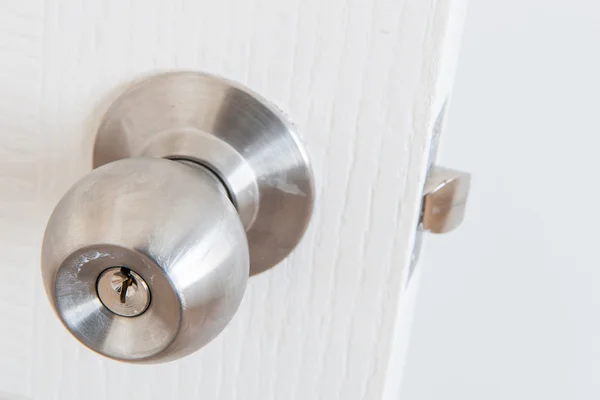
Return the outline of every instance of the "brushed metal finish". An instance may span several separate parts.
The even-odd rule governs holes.
[[[224,183],[246,229],[250,254],[250,274],[256,274],[276,265],[292,251],[303,236],[311,217],[314,200],[313,179],[307,156],[291,125],[282,114],[265,100],[245,87],[218,77],[196,72],[173,72],[152,77],[138,83],[125,92],[109,109],[98,131],[94,152],[94,167],[124,158],[146,156],[188,160],[203,164],[217,174]]]
[[[64,324],[82,343],[99,353],[118,360],[153,363],[172,360],[194,352],[215,337],[231,319],[240,304],[249,274],[249,254],[245,231],[238,215],[219,179],[203,167],[191,166],[164,159],[146,157],[119,160],[96,169],[75,184],[60,201],[49,220],[42,247],[42,271],[45,288],[52,305]],[[97,288],[98,279],[105,270],[117,266],[125,266],[135,272],[146,285],[152,297],[146,310],[137,316],[126,317],[110,311],[98,297]]]
[[[102,272],[97,281],[96,286],[97,295],[104,306],[114,313],[126,317],[134,317],[143,314],[149,305],[151,300],[151,294],[147,284],[140,275],[126,267],[117,266],[108,269]]]
[[[466,204],[470,187],[470,174],[442,167],[434,166],[430,169],[426,182],[424,190],[422,215],[421,216],[421,225],[423,229],[435,233],[445,233],[453,230],[460,225],[464,217]]]

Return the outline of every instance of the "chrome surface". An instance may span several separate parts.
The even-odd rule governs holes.
[[[445,233],[453,230],[460,225],[464,217],[465,210],[470,184],[470,174],[442,167],[434,166],[430,170],[427,178],[424,190],[421,220],[421,227],[425,230],[435,233]]]
[[[101,273],[96,284],[96,289],[99,299],[104,306],[114,313],[126,317],[134,317],[140,315],[146,310],[150,303],[151,297],[150,291],[147,284],[140,275],[128,268],[119,266],[110,268]]]
[[[185,165],[174,161],[149,157],[124,159],[107,164],[93,171],[74,185],[56,206],[46,229],[42,249],[42,272],[45,289],[55,310],[66,327],[86,346],[108,357],[126,361],[151,363],[169,361],[194,352],[215,337],[231,319],[240,304],[249,274],[249,254],[245,230],[235,209],[218,178],[203,167]],[[144,305],[146,293],[150,299],[145,311],[140,313],[136,305],[132,316],[127,316],[122,307],[114,267],[127,267],[137,283],[136,291],[129,293],[133,286],[131,281],[124,300],[127,305],[131,298]]]
[[[94,150],[94,167],[117,160],[131,157],[150,156],[193,161],[204,165],[216,173],[226,186],[247,233],[251,274],[256,274],[276,265],[294,249],[304,234],[312,213],[314,198],[313,179],[307,156],[291,125],[282,113],[252,91],[235,83],[213,76],[195,72],[174,72],[151,77],[131,87],[109,109],[99,129]]]
[[[249,90],[226,80],[201,73],[185,72],[159,75],[142,81],[122,94],[107,112],[99,128],[94,149],[94,170],[71,188],[56,207],[47,226],[42,247],[42,272],[45,290],[62,322],[78,340],[96,352],[118,360],[142,363],[166,362],[194,352],[220,333],[233,316],[241,301],[249,275],[261,272],[275,265],[288,255],[301,239],[311,217],[314,200],[313,180],[307,157],[290,124],[280,112]]]

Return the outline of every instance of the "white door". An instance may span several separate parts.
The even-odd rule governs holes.
[[[394,399],[400,382],[418,270],[406,284],[427,168],[431,160],[434,125],[446,103],[452,78],[464,8],[463,0],[247,0],[128,0],[85,1],[81,0],[0,0],[0,268],[0,399],[168,399]],[[295,253],[276,268],[252,278],[241,306],[233,321],[217,339],[192,356],[167,364],[148,366],[129,365],[105,359],[82,346],[64,329],[49,307],[40,279],[40,247],[45,224],[57,201],[76,180],[90,171],[93,137],[107,100],[132,81],[154,72],[175,69],[201,70],[243,83],[283,109],[295,124],[307,147],[316,176],[317,202],[311,226]]]

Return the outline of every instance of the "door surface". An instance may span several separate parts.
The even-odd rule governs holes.
[[[425,176],[435,150],[433,132],[448,97],[464,8],[463,0],[277,0],[166,1],[0,0],[0,253],[0,321],[0,399],[163,399],[167,398],[238,399],[393,399],[400,384],[418,271],[407,281]],[[239,311],[225,331],[204,349],[182,360],[155,366],[128,365],[102,358],[81,346],[61,325],[49,308],[40,279],[40,246],[45,224],[55,204],[71,185],[90,170],[94,132],[107,105],[131,82],[154,72],[175,69],[202,70],[246,84],[282,109],[294,122],[307,147],[316,176],[317,204],[311,225],[297,251],[278,267],[252,278]]]

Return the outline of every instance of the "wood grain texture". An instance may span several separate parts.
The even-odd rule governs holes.
[[[10,278],[0,281],[0,316],[8,329],[2,329],[0,344],[0,392],[36,399],[162,399],[166,398],[241,399],[381,399],[391,359],[403,356],[394,339],[405,270],[410,258],[436,109],[445,93],[439,90],[441,71],[431,67],[442,54],[454,0],[252,0],[199,0],[106,0],[99,3],[81,0],[4,1],[0,2],[0,184],[5,194],[0,202],[0,245],[3,253],[2,272]],[[251,280],[239,312],[224,333],[203,350],[181,361],[159,366],[134,366],[103,359],[76,343],[50,311],[39,277],[39,249],[45,223],[54,205],[74,181],[89,171],[94,129],[107,105],[131,80],[164,69],[192,69],[215,73],[244,83],[278,105],[295,122],[311,156],[317,180],[318,201],[312,224],[301,246],[280,266]]]

